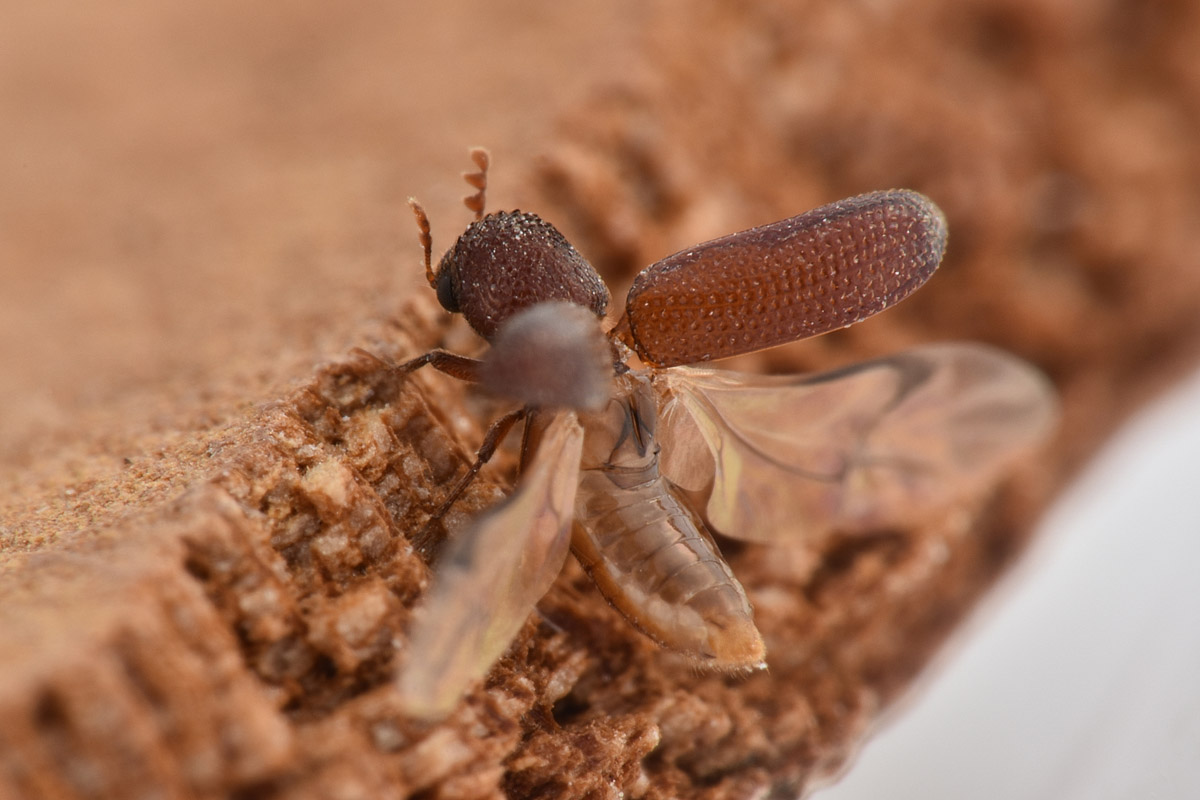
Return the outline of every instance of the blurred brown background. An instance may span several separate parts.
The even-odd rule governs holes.
[[[102,9],[53,2],[9,9],[0,34],[0,103],[4,120],[0,153],[0,445],[6,481],[24,482],[66,455],[84,455],[108,436],[200,424],[304,371],[323,354],[339,350],[364,317],[395,311],[404,290],[424,284],[415,265],[415,230],[404,199],[419,193],[434,219],[437,246],[444,247],[465,223],[459,176],[469,145],[487,144],[499,163],[492,202],[511,206],[522,166],[537,155],[557,115],[634,56],[639,4],[472,3],[454,1],[434,4],[357,2],[335,8],[301,3],[260,9],[229,2],[184,9],[148,4]]]

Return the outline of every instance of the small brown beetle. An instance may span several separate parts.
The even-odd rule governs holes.
[[[570,548],[612,605],[653,641],[719,670],[763,667],[766,649],[753,620],[751,605],[709,532],[754,542],[913,525],[931,511],[994,481],[1006,465],[1049,432],[1057,408],[1050,385],[1033,368],[995,349],[975,344],[934,345],[820,375],[768,377],[684,366],[734,356],[849,326],[903,299],[935,272],[947,242],[944,216],[929,199],[907,190],[870,193],[690,248],[660,260],[636,276],[620,320],[606,335],[600,328],[610,295],[599,275],[549,222],[519,211],[483,215],[488,156],[474,150],[478,172],[464,176],[479,191],[464,201],[477,217],[433,270],[428,218],[414,200],[428,280],[445,309],[459,312],[492,347],[482,361],[436,350],[397,367],[404,373],[428,364],[523,404],[493,424],[473,465],[438,513],[443,515],[517,421],[526,420],[520,480],[512,495],[450,540],[412,632],[412,654],[398,678],[405,708],[414,716],[434,718],[448,713],[468,686],[488,672],[556,577]]]

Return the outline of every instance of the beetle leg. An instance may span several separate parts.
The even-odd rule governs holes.
[[[481,361],[440,349],[433,350],[405,362],[398,364],[360,347],[354,347],[351,352],[367,357],[381,365],[396,377],[402,379],[418,369],[427,365],[433,366],[437,370],[457,379],[472,383],[479,382],[478,374]]]
[[[522,407],[506,414],[493,422],[489,427],[472,465],[453,487],[440,507],[434,512],[426,523],[412,538],[414,545],[421,550],[427,550],[432,538],[432,529],[444,516],[475,479],[481,469],[493,456],[500,443],[516,423],[525,418],[529,411],[528,407]]]
[[[476,359],[437,349],[393,367],[399,376],[403,377],[428,364],[438,371],[460,380],[472,383],[479,382],[478,374],[481,362]]]

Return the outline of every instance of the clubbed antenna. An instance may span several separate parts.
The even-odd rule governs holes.
[[[470,157],[478,168],[478,172],[463,173],[464,180],[479,191],[464,198],[464,205],[470,210],[474,212],[476,221],[482,219],[485,206],[485,200],[487,184],[487,173],[490,161],[490,156],[487,150],[481,147],[475,147],[470,150]]]
[[[431,261],[431,247],[432,243],[429,219],[423,208],[415,198],[409,197],[408,202],[415,216],[418,228],[418,239],[422,247],[427,280],[431,286],[436,287],[436,283]]]

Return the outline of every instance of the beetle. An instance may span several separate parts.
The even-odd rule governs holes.
[[[758,376],[694,366],[847,327],[904,299],[934,273],[946,248],[946,219],[930,199],[909,190],[876,191],[686,249],[652,264],[635,277],[619,322],[603,331],[610,293],[599,275],[552,224],[523,211],[484,213],[489,155],[480,148],[470,154],[479,170],[463,176],[478,191],[463,201],[476,217],[434,268],[429,218],[412,198],[427,277],[444,309],[459,313],[491,346],[481,361],[437,349],[395,367],[404,375],[428,365],[520,404],[489,427],[476,459],[433,518],[443,516],[517,422],[525,422],[518,485],[505,501],[479,515],[448,542],[437,563],[433,583],[416,614],[409,656],[397,679],[403,707],[414,718],[443,717],[503,653],[560,570],[570,549],[610,603],[654,642],[714,669],[735,672],[764,667],[766,651],[745,592],[721,554],[712,534],[761,543],[913,526],[931,511],[984,487],[1051,430],[1057,405],[1050,384],[1034,368],[992,347],[968,343],[932,345],[814,376]]]

